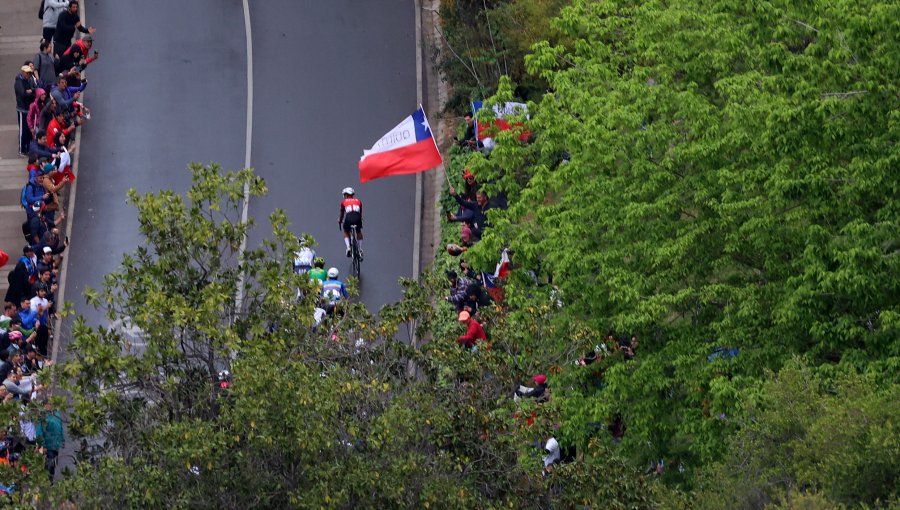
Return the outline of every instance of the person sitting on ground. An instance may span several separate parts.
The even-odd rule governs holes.
[[[459,312],[458,321],[466,325],[466,333],[458,337],[457,342],[461,345],[467,348],[473,348],[478,340],[487,341],[487,336],[481,324],[472,317],[470,313],[466,311]]]
[[[529,387],[522,385],[519,386],[515,393],[516,397],[536,398],[540,398],[544,396],[548,387],[547,382],[547,377],[543,374],[537,374],[532,379],[535,384],[535,387]]]
[[[462,310],[462,304],[466,296],[466,290],[469,284],[467,279],[459,277],[455,271],[450,270],[445,273],[450,285],[450,294],[446,299],[456,307],[458,312]]]

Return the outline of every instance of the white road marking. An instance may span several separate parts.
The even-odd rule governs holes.
[[[249,4],[249,0],[242,0],[245,30],[247,71],[246,129],[245,144],[245,156],[244,167],[248,169],[251,165],[251,154],[253,107],[253,69],[252,46],[252,37]],[[240,272],[235,303],[235,309],[238,314],[242,307],[245,276],[244,272]],[[244,195],[242,200],[241,223],[246,222],[248,218],[249,200],[249,183],[246,183],[243,191]],[[247,236],[243,235],[238,253],[239,261],[243,256],[246,250]]]

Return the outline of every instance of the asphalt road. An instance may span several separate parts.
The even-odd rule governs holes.
[[[266,217],[276,206],[285,209],[296,233],[309,232],[319,240],[318,253],[346,274],[349,268],[336,222],[341,188],[354,186],[364,204],[365,258],[362,271],[362,300],[373,310],[400,297],[397,277],[411,275],[414,207],[414,176],[397,177],[360,185],[356,163],[363,150],[414,110],[416,94],[414,5],[411,0],[333,0],[323,1],[267,0],[251,2],[254,77],[252,165],[268,182],[270,195],[250,203],[250,213],[262,225],[251,234],[248,245],[255,247],[268,231]],[[94,42],[102,57],[90,67],[87,100],[93,117],[82,135],[77,194],[65,296],[93,324],[103,323],[103,315],[86,307],[81,294],[86,286],[100,287],[103,276],[118,267],[123,254],[141,244],[135,210],[125,203],[126,190],[133,187],[142,192],[173,189],[184,193],[190,184],[186,165],[192,161],[221,163],[227,170],[243,167],[245,145],[246,58],[242,3],[238,0],[158,0],[154,2],[90,2],[87,6],[87,23],[98,28]]]

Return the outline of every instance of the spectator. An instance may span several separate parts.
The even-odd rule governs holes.
[[[630,338],[626,337],[622,337],[618,342],[619,348],[623,353],[625,359],[630,360],[634,358],[638,345],[638,341],[636,336],[632,335]]]
[[[51,45],[55,33],[59,15],[67,9],[68,5],[68,0],[44,0],[43,20],[42,27],[43,25],[42,37],[43,41]]]
[[[38,261],[37,268],[39,275],[39,282],[40,280],[40,273],[46,271],[50,271],[54,277],[57,272],[53,256],[52,249],[48,247],[43,247],[41,254],[41,259]]]
[[[13,368],[13,366],[9,358],[11,354],[8,348],[3,348],[5,349],[0,350],[0,381],[5,381],[8,375]],[[21,332],[17,335],[21,338]],[[5,390],[1,383],[0,386]]]
[[[458,337],[457,342],[461,345],[467,348],[472,348],[478,340],[487,341],[487,337],[482,325],[473,318],[470,313],[466,311],[459,312],[458,321],[466,325],[467,330],[465,334]]]
[[[61,56],[60,56],[55,68],[57,73],[66,73],[83,71],[88,65],[99,57],[99,53],[95,51],[93,56],[88,55],[92,47],[93,39],[90,35],[85,37],[77,41]],[[80,77],[75,77],[80,81]],[[75,85],[73,82],[69,85]]]
[[[52,481],[55,474],[59,452],[65,445],[65,436],[63,424],[60,413],[54,410],[52,402],[49,398],[44,398],[44,407],[46,414],[36,427],[36,435],[41,445],[41,451],[45,456],[45,467]]]
[[[450,188],[450,193],[460,206],[460,212],[457,214],[448,214],[448,221],[470,221],[473,227],[473,233],[476,237],[480,238],[487,222],[486,213],[491,207],[488,197],[484,192],[477,192],[475,202],[465,200],[459,196],[454,188]]]
[[[59,13],[56,28],[54,34],[54,53],[59,58],[70,46],[76,30],[86,34],[92,34],[96,32],[95,27],[83,28],[78,12],[80,3],[76,0],[71,0],[68,5],[68,8]]]
[[[21,299],[26,296],[29,292],[30,287],[33,283],[32,276],[36,277],[36,265],[37,261],[32,247],[29,245],[23,248],[23,255],[18,261],[14,269],[8,275],[8,280],[9,286],[5,297],[5,301],[15,303],[20,303]]]
[[[446,299],[456,307],[458,311],[462,310],[462,304],[466,296],[466,291],[469,282],[464,278],[459,277],[455,271],[450,270],[446,272],[446,276],[450,284],[450,294]]]
[[[29,154],[33,154],[40,158],[44,158],[49,159],[54,157],[59,151],[59,149],[54,149],[47,146],[47,139],[46,132],[42,130],[38,130],[36,134],[37,139],[31,141],[29,148]]]
[[[26,341],[33,341],[36,335],[36,331],[38,326],[38,310],[31,310],[31,297],[24,295],[21,299],[18,314],[21,324],[20,329]]]
[[[46,90],[52,87],[56,82],[57,73],[56,72],[56,61],[51,53],[52,49],[52,42],[48,39],[40,41],[39,51],[35,56],[33,61],[39,83],[40,87]]]
[[[27,120],[27,116],[30,105],[35,99],[38,87],[36,81],[33,76],[34,72],[30,65],[23,65],[20,70],[15,79],[14,88],[16,100],[16,109],[18,120],[18,124],[19,134],[18,138],[19,142],[18,154],[23,156],[26,155],[29,145],[32,139],[31,132],[28,128]]]
[[[480,142],[477,141],[476,128],[473,116],[470,114],[465,114],[464,118],[466,125],[466,129],[463,137],[457,140],[458,146],[473,149],[480,147]]]
[[[535,387],[529,387],[522,385],[519,386],[515,393],[516,397],[541,398],[545,395],[547,388],[547,377],[543,374],[537,374],[532,379],[535,384]]]
[[[475,201],[477,197],[477,193],[480,189],[480,185],[477,181],[475,175],[471,173],[469,169],[465,167],[463,174],[463,179],[464,181],[462,197],[466,200],[471,201]]]
[[[74,104],[87,84],[82,83],[80,87],[69,87],[67,77],[61,76],[57,78],[56,86],[50,92],[51,96],[56,102],[56,109],[66,112],[72,112],[74,109]]]
[[[466,289],[466,296],[462,303],[462,309],[467,311],[474,315],[482,307],[490,305],[492,301],[492,299],[484,289],[480,282],[476,281],[470,282]]]
[[[557,440],[552,436],[546,443],[544,447],[545,454],[542,458],[544,466],[544,476],[548,475],[553,466],[560,461],[560,446]]]
[[[8,334],[12,320],[17,314],[17,307],[14,303],[6,302],[4,306],[4,311],[3,315],[0,315],[0,334]],[[0,346],[0,350],[4,347]]]
[[[460,232],[460,242],[461,246],[467,248],[472,247],[477,240],[473,228],[471,221],[463,221],[461,225]]]
[[[26,122],[32,135],[32,140],[35,140],[38,129],[40,125],[40,121],[41,113],[48,101],[49,97],[44,88],[39,88],[36,92],[35,99],[29,107],[26,117]]]
[[[10,393],[14,394],[14,399],[22,401],[28,401],[34,391],[40,391],[43,387],[35,383],[33,376],[22,376],[19,369],[10,371],[3,383],[3,384]],[[9,358],[21,360],[21,355],[18,351],[11,354]],[[14,361],[13,364],[15,367],[18,363]]]
[[[55,149],[61,146],[56,143],[59,138],[59,134],[62,133],[67,139],[76,126],[70,124],[67,120],[66,113],[61,110],[56,112],[53,118],[48,125],[46,132],[48,148]]]
[[[477,274],[471,267],[467,261],[462,258],[459,262],[460,275],[466,279],[472,281],[478,278]]]
[[[57,227],[53,227],[45,232],[37,248],[39,252],[43,253],[43,249],[49,247],[54,255],[61,255],[69,245],[68,240],[61,240],[59,236],[61,230]]]

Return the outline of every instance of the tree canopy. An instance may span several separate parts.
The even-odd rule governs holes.
[[[495,103],[528,98],[528,118],[499,134],[490,156],[454,150],[448,167],[453,178],[469,167],[492,195],[504,193],[510,208],[488,212],[490,228],[466,255],[476,267],[492,268],[502,247],[513,251],[513,270],[504,285],[505,301],[477,312],[491,339],[472,353],[452,341],[459,331],[441,272],[456,261],[443,254],[417,281],[403,280],[404,298],[373,315],[360,304],[314,328],[311,284],[289,268],[297,241],[281,211],[269,218],[272,234],[262,247],[238,257],[239,241],[252,223],[239,222],[235,213],[245,185],[258,197],[266,185],[249,170],[225,172],[214,166],[192,165],[193,185],[188,195],[131,193],[147,242],[88,298],[108,311],[111,326],[91,327],[76,321],[70,362],[60,369],[72,392],[71,430],[89,442],[76,475],[55,484],[47,498],[88,507],[659,508],[803,508],[886,507],[897,504],[897,374],[900,330],[900,148],[900,75],[900,6],[877,0],[823,3],[575,0],[554,2],[444,2],[444,10],[477,24],[479,45],[460,61],[484,66],[485,83],[463,83],[457,93],[479,96],[496,83]],[[513,388],[535,372],[551,374],[552,398],[546,403],[512,401]],[[575,451],[572,460],[542,476],[541,444],[551,435]],[[214,384],[217,372],[227,368],[234,378],[230,388]],[[430,342],[415,346],[395,339],[413,331]],[[445,34],[452,47],[463,41],[461,32]],[[515,52],[542,38],[521,61]],[[576,364],[588,351],[597,355],[594,363]],[[245,299],[234,305],[240,284]]]

